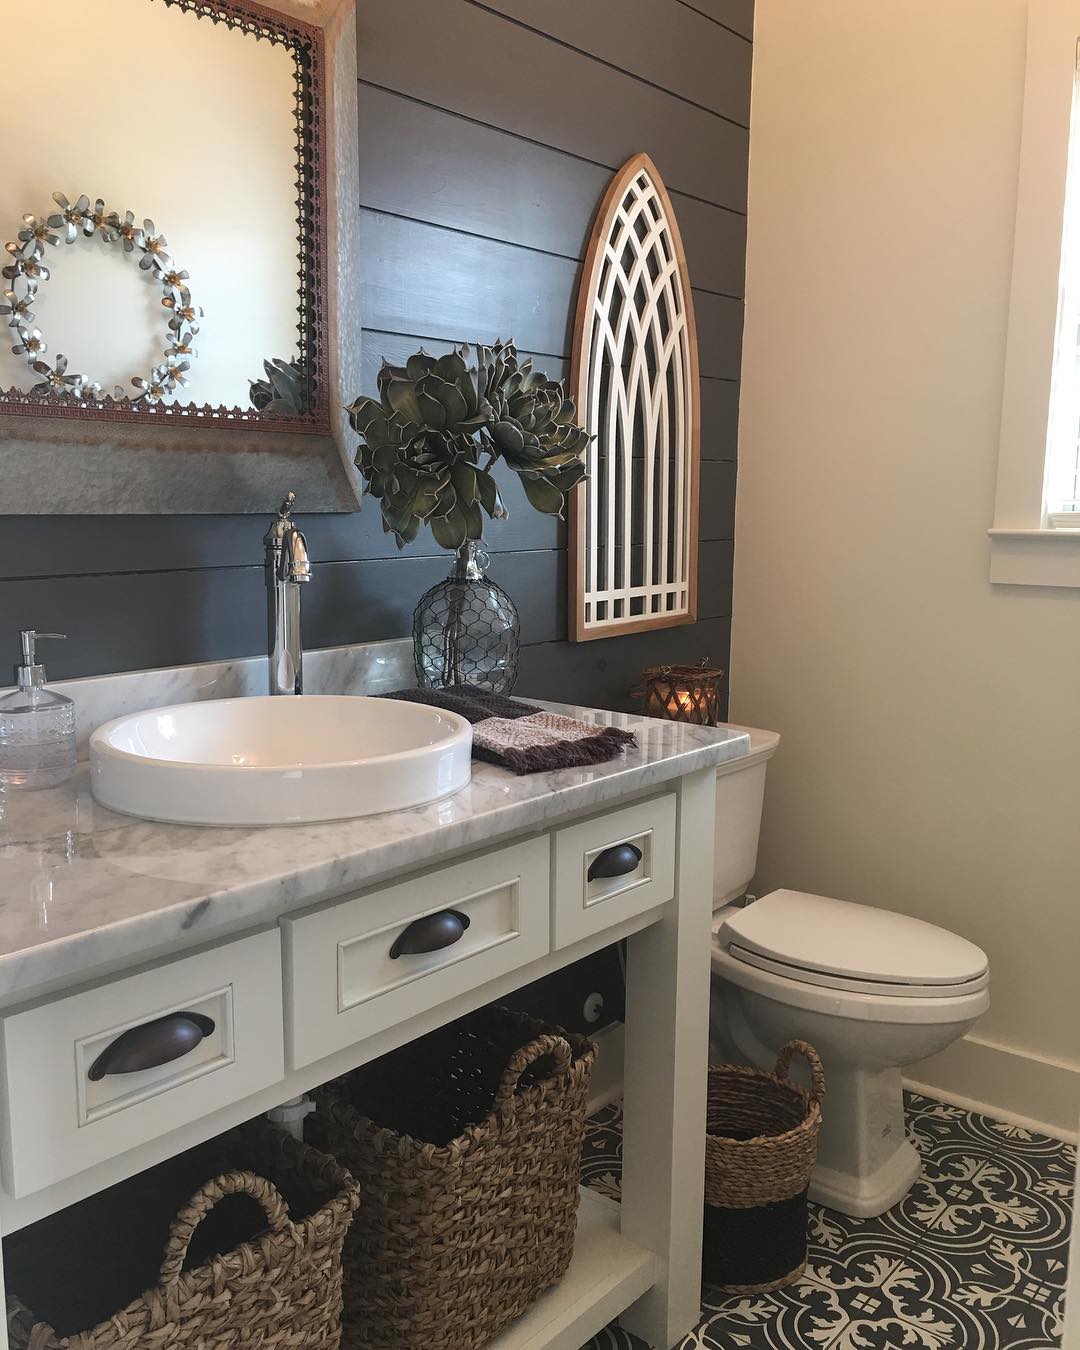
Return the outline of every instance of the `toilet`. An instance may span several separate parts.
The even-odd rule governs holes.
[[[968,940],[920,920],[863,905],[790,890],[777,890],[748,905],[732,903],[745,894],[755,870],[766,767],[780,740],[774,733],[751,730],[751,755],[719,769],[717,783],[717,841],[712,948],[711,1056],[716,1061],[741,1061],[771,1069],[778,1049],[793,1036],[807,1040],[819,1051],[826,1072],[827,1094],[810,1199],[846,1214],[865,1218],[883,1213],[901,1199],[920,1173],[919,1156],[904,1134],[901,1068],[939,1052],[963,1035],[989,1007],[989,970],[986,955]]]

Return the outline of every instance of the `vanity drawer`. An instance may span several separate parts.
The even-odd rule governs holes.
[[[280,935],[273,929],[2,1017],[4,1096],[3,1162],[6,1187],[15,1198],[39,1190],[241,1099],[284,1078]]]
[[[549,840],[542,836],[284,921],[291,1067],[299,1067],[347,1047],[545,955],[549,949]]]
[[[668,793],[556,831],[554,855],[554,948],[562,948],[671,899],[674,895],[676,796]]]

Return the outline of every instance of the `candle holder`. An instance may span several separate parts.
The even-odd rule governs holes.
[[[708,666],[704,660],[700,665],[660,665],[647,668],[643,673],[641,682],[631,691],[632,696],[643,699],[645,715],[702,725],[715,725],[720,719],[721,703],[719,687],[724,671]]]

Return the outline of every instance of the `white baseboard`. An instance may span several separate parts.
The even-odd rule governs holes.
[[[904,1081],[911,1089],[1024,1128],[1073,1142],[1077,1140],[1080,1117],[1080,1064],[1052,1059],[973,1036],[965,1037],[941,1053],[908,1069]]]
[[[937,1056],[909,1068],[904,1083],[912,1089],[954,1105],[1069,1142],[1077,1142],[1080,1119],[1080,1065],[1058,1061],[968,1035]],[[589,1113],[621,1097],[624,1039],[624,1026],[615,1022],[596,1035],[599,1052],[591,1083]]]
[[[615,1022],[596,1033],[592,1038],[598,1046],[598,1052],[590,1082],[590,1092],[587,1110],[590,1116],[605,1106],[621,1098],[623,1090],[623,1059],[625,1038],[623,1022]]]

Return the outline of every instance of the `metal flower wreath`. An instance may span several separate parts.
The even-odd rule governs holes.
[[[147,377],[136,376],[130,381],[138,392],[131,400],[153,408],[187,383],[187,373],[196,354],[193,344],[204,311],[192,303],[188,272],[177,269],[167,250],[167,241],[149,218],[137,227],[133,213],[109,211],[100,197],[92,205],[85,194],[72,204],[63,193],[52,194],[59,211],[42,218],[27,213],[16,241],[4,244],[11,261],[1,272],[10,285],[3,293],[0,315],[5,315],[18,340],[11,350],[17,355],[25,355],[32,370],[42,378],[31,393],[99,402],[111,397],[85,375],[67,371],[67,357],[59,353],[53,366],[43,359],[48,347],[39,328],[30,328],[34,316],[32,308],[42,283],[48,280],[51,272],[44,262],[47,247],[73,243],[80,232],[88,238],[97,234],[108,244],[121,244],[125,253],[139,253],[139,268],[152,273],[163,286],[162,304],[170,313],[167,325],[169,339],[160,364],[154,366]],[[126,396],[118,385],[110,395],[118,401]]]

